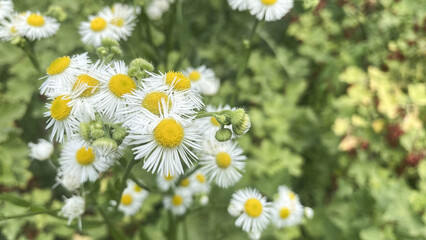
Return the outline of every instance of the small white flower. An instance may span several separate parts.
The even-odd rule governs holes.
[[[154,0],[147,6],[146,11],[147,15],[150,20],[157,20],[161,19],[162,15],[169,10],[170,5],[169,1],[165,0]]]
[[[168,191],[169,189],[174,187],[176,182],[178,179],[178,177],[173,176],[169,174],[168,175],[164,175],[158,174],[156,180],[158,187],[163,191]]]
[[[72,139],[65,143],[59,159],[61,171],[76,176],[80,176],[80,182],[82,183],[88,181],[95,181],[98,177],[99,173],[103,172],[109,168],[109,164],[110,160],[103,158],[96,153],[92,147],[85,146],[84,141],[76,140]]]
[[[19,18],[17,14],[15,13],[16,14],[10,16],[6,19],[1,20],[0,23],[0,40],[5,41],[9,41],[13,39],[15,37],[20,36],[19,32],[17,30],[17,23]],[[0,4],[1,5],[1,1]]]
[[[249,188],[239,190],[232,195],[231,204],[236,207],[233,211],[237,212],[238,211],[242,213],[235,222],[236,226],[241,227],[245,231],[249,233],[251,232],[254,233],[261,232],[267,226],[270,221],[271,213],[272,212],[271,203],[267,202],[265,197],[260,194],[257,189]]]
[[[207,180],[206,179],[206,175],[201,171],[197,171],[189,177],[191,184],[192,192],[196,194],[200,193],[202,194],[206,194],[210,192],[210,186]]]
[[[58,30],[60,25],[56,19],[50,17],[42,16],[39,12],[33,13],[28,11],[22,14],[20,13],[16,30],[20,33],[19,34],[26,37],[31,40],[36,40],[53,36]]]
[[[237,144],[231,141],[221,142],[215,141],[215,138],[210,140],[206,140],[203,148],[204,152],[201,154],[200,161],[200,165],[202,165],[201,171],[205,173],[210,182],[215,182],[219,187],[226,188],[234,184],[240,180],[242,176],[241,173],[243,171],[245,164],[246,156],[243,155],[243,150],[237,146]]]
[[[304,207],[304,212],[305,216],[309,219],[312,219],[314,216],[314,210],[312,208],[308,207]]]
[[[57,180],[57,184],[54,185],[55,188],[58,184],[61,184],[66,190],[71,191],[77,190],[80,186],[81,185],[80,180],[80,175],[76,173],[77,174],[71,174],[66,172],[62,172],[62,171],[58,173]]]
[[[129,179],[128,181],[127,179],[127,186],[125,191],[129,191],[130,192],[138,199],[142,201],[146,199],[148,197],[149,193],[146,189],[144,189],[138,185],[138,184],[133,181]]]
[[[214,95],[218,92],[220,85],[220,81],[219,79],[215,77],[215,74],[212,69],[206,68],[204,65],[197,68],[193,68],[191,67],[186,70],[185,73],[187,76],[191,81],[192,88],[198,91],[202,94],[210,96]]]
[[[50,158],[54,150],[54,147],[52,143],[47,141],[43,139],[39,139],[38,143],[33,143],[31,141],[28,145],[30,149],[30,153],[29,156],[34,159],[42,161],[46,160]]]
[[[78,218],[79,226],[80,230],[82,228],[81,223],[81,216],[85,211],[85,201],[82,197],[78,196],[72,196],[71,198],[65,199],[65,203],[60,212],[59,211],[59,215],[68,218],[68,225],[70,225],[72,221],[76,218]]]
[[[275,21],[280,19],[286,15],[290,10],[293,6],[293,0],[252,0],[248,1],[248,10],[249,8],[251,14],[256,16],[259,20],[271,21]]]
[[[118,209],[122,212],[127,216],[131,216],[137,213],[141,207],[144,199],[136,196],[134,191],[131,189],[125,189],[123,192]]]
[[[163,200],[163,205],[164,203],[165,208],[171,210],[174,215],[183,215],[190,206],[191,206],[192,202],[192,198],[191,194],[187,191],[183,189],[179,188],[177,188],[172,196],[165,196]]]
[[[228,3],[232,9],[240,11],[244,11],[248,9],[248,2],[251,0],[228,0]]]
[[[274,208],[272,216],[274,225],[275,225],[279,228],[293,226],[298,224],[302,221],[304,210],[296,194],[284,186],[280,186],[278,190],[278,197],[274,201]]]
[[[111,8],[107,7],[100,11],[99,16],[100,17],[108,21],[108,24],[114,32],[118,37],[120,39],[126,40],[131,34],[136,24],[135,20],[136,20],[137,16],[140,12],[140,7],[135,8],[131,6],[118,3],[115,3]]]
[[[89,21],[85,21],[80,24],[79,30],[82,40],[85,44],[97,47],[101,46],[102,39],[106,38],[110,38],[114,39],[118,41],[119,37],[115,32],[112,26],[104,16],[89,16]]]
[[[0,20],[6,18],[12,14],[13,10],[13,2],[10,0],[4,0],[0,1]]]

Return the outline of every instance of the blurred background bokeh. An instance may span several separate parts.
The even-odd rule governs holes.
[[[234,225],[234,220],[226,210],[231,194],[242,187],[253,186],[272,197],[278,185],[286,184],[299,194],[302,203],[313,208],[315,217],[299,226],[280,230],[270,227],[262,235],[262,239],[351,239],[373,240],[426,239],[426,141],[424,128],[426,97],[425,75],[426,71],[426,9],[424,0],[319,0],[295,1],[295,7],[282,20],[270,23],[261,22],[254,34],[247,68],[242,77],[236,82],[237,71],[245,48],[244,42],[255,20],[249,13],[233,11],[225,0],[198,1],[180,0],[182,9],[182,21],[172,26],[170,22],[175,18],[176,4],[159,21],[149,21],[142,13],[130,39],[121,43],[126,63],[137,57],[143,57],[151,61],[161,71],[172,69],[178,70],[203,64],[213,69],[222,82],[218,95],[206,98],[206,102],[217,105],[241,106],[248,110],[252,124],[251,130],[238,141],[248,158],[244,177],[237,185],[229,189],[214,188],[210,194],[211,206],[191,211],[179,234],[186,230],[189,239],[245,239],[246,235]],[[0,51],[0,218],[39,210],[61,208],[63,189],[52,190],[56,173],[55,169],[45,162],[30,160],[27,144],[40,138],[48,139],[48,133],[45,129],[45,98],[39,95],[40,78],[45,74],[37,72],[24,52],[10,43],[1,43]],[[94,51],[83,44],[78,33],[78,25],[103,7],[118,1],[74,0],[21,0],[14,1],[16,10],[46,11],[51,5],[62,6],[68,16],[54,37],[36,42],[35,51],[43,69],[56,57],[91,51],[94,57]],[[0,239],[113,239],[112,231],[89,207],[84,216],[82,233],[74,224],[68,227],[65,220],[46,214],[4,221],[0,221]],[[137,215],[123,220],[121,215],[111,219],[117,229],[136,239],[163,239],[167,226],[167,212],[158,208],[162,197],[152,194]],[[112,196],[108,189],[114,186],[114,175],[99,181],[99,198],[106,200]],[[154,183],[153,176],[137,165],[134,172],[150,183]],[[147,25],[151,30],[148,36]]]

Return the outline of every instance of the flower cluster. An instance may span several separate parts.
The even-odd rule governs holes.
[[[268,202],[266,197],[261,194],[257,189],[249,188],[239,190],[233,194],[228,209],[229,214],[238,218],[235,223],[237,227],[242,227],[243,231],[247,232],[251,239],[259,239],[262,231],[266,228],[269,223],[271,222],[278,228],[288,227],[300,224],[303,218],[305,212],[306,217],[311,218],[313,217],[313,209],[306,207],[304,208],[301,204],[299,198],[295,193],[285,186],[279,186],[278,191],[273,202]]]
[[[249,10],[250,14],[256,16],[256,18],[260,20],[271,21],[276,21],[280,19],[286,15],[290,10],[293,6],[293,0],[227,0],[232,9],[242,11]]]

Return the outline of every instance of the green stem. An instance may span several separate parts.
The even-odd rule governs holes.
[[[29,43],[28,39],[24,47],[22,47],[23,51],[26,53],[35,69],[40,73],[42,73],[38,60],[35,53],[34,47],[34,43],[30,42]]]
[[[140,160],[136,160],[132,159],[127,165],[125,172],[123,176],[120,188],[120,194],[118,196],[116,204],[116,207],[117,209],[120,202],[121,197],[125,187],[126,187],[126,181],[129,177],[131,170],[133,167],[133,166],[137,164]]]
[[[53,216],[57,216],[53,214],[55,214],[59,211],[61,210],[59,209],[55,209],[57,210],[47,210],[34,212],[23,214],[11,216],[6,216],[1,218],[0,221],[4,221],[12,219],[27,217],[36,215],[41,214],[48,214]]]
[[[169,211],[169,221],[168,238],[170,240],[176,240],[177,238],[177,223],[175,217],[172,213],[173,212]]]

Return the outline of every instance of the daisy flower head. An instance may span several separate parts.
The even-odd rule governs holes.
[[[141,207],[143,203],[144,198],[137,197],[132,189],[125,189],[121,197],[120,202],[118,209],[122,212],[127,216],[131,216],[137,213]]]
[[[107,7],[100,11],[99,16],[100,17],[107,20],[111,28],[118,37],[120,39],[127,39],[131,34],[136,24],[135,20],[136,20],[137,16],[140,12],[140,7],[134,7],[127,5],[116,3],[111,8]]]
[[[196,120],[198,125],[200,126],[200,129],[206,139],[209,139],[215,136],[216,132],[220,129],[221,125],[214,116],[210,117],[202,118]],[[211,105],[207,105],[206,107],[206,111],[209,112],[216,112],[224,110],[236,110],[236,108],[232,108],[228,105],[215,107]],[[225,128],[229,128],[232,132],[232,127],[230,126],[225,126]]]
[[[0,0],[0,20],[1,20],[11,15],[13,11],[13,2],[10,0]]]
[[[169,189],[174,187],[176,182],[178,179],[179,178],[169,174],[165,175],[158,174],[156,178],[156,181],[159,188],[163,191],[168,191]]]
[[[40,92],[45,95],[52,96],[58,93],[68,92],[72,88],[73,84],[78,76],[84,72],[86,72],[91,63],[89,57],[88,59],[87,53],[83,53],[71,57],[67,56],[60,57],[51,62],[49,66],[46,70],[47,75],[40,80],[45,80],[40,87]]]
[[[210,185],[205,174],[201,171],[198,171],[196,172],[190,176],[189,180],[190,180],[192,184],[191,189],[192,187],[192,192],[195,193],[206,194],[210,192]]]
[[[19,15],[19,22],[16,29],[20,35],[24,36],[31,40],[38,40],[43,38],[47,38],[53,36],[58,30],[60,25],[57,20],[51,17],[47,17],[42,15],[38,12],[33,13],[28,11]]]
[[[132,193],[135,197],[136,198],[142,201],[146,199],[146,196],[147,198],[149,194],[147,190],[142,188],[138,184],[133,181],[129,179],[128,181],[127,179],[127,185],[126,190]]]
[[[30,149],[30,153],[29,156],[34,159],[41,161],[48,160],[51,156],[54,150],[54,147],[52,143],[43,139],[39,139],[38,142],[39,143],[34,143],[30,142],[28,145]]]
[[[163,203],[166,209],[169,209],[175,215],[183,215],[186,211],[191,205],[193,201],[192,196],[189,192],[185,190],[180,188],[176,188],[173,195],[169,196],[165,196],[163,200]]]
[[[206,68],[204,65],[197,68],[191,68],[193,67],[188,68],[185,72],[186,76],[190,79],[193,90],[194,89],[198,91],[202,94],[211,96],[216,94],[218,92],[220,84],[220,80],[219,79],[215,77],[215,74],[212,69]]]
[[[1,27],[0,25],[0,40],[5,41],[10,41],[14,38],[21,35],[19,33],[17,30],[17,26],[19,17],[18,17],[16,13],[15,14],[10,16],[6,19],[1,20],[0,23]],[[1,8],[1,0],[0,2],[0,10]]]
[[[78,196],[71,196],[73,197],[66,199],[65,197],[65,203],[60,212],[59,211],[59,215],[68,218],[68,225],[70,225],[73,220],[77,218],[79,223],[79,228],[81,229],[82,228],[81,223],[81,216],[85,211],[85,201],[82,197]]]
[[[132,144],[136,146],[133,149],[136,155],[135,159],[145,158],[143,168],[154,173],[155,172],[162,176],[168,174],[172,176],[180,175],[184,172],[182,162],[189,168],[197,158],[191,149],[198,150],[200,149],[199,143],[201,138],[198,127],[189,119],[181,119],[172,113],[168,113],[167,109],[164,105],[163,112],[160,116],[153,114],[147,115],[152,119],[146,130],[129,130],[129,138],[132,139]]]
[[[84,142],[80,140],[71,139],[65,143],[59,159],[61,171],[75,176],[80,176],[80,182],[82,183],[88,181],[94,182],[98,177],[100,173],[106,171],[110,166],[108,161],[98,155],[92,147],[87,147]]]
[[[251,0],[229,0],[227,1],[230,6],[233,10],[243,11],[248,10],[248,7],[249,3],[247,3]]]
[[[294,226],[300,223],[303,217],[304,212],[304,208],[300,203],[299,199],[285,187],[280,186],[278,196],[274,202],[274,209],[272,215],[273,222],[278,228]]]
[[[110,38],[119,41],[119,36],[115,32],[112,26],[105,17],[104,14],[96,16],[89,16],[88,20],[81,23],[79,27],[79,32],[84,43],[91,46],[97,47],[101,46],[102,39],[106,38]]]
[[[78,130],[78,121],[75,116],[71,114],[72,110],[72,106],[70,104],[70,100],[71,102],[70,96],[66,95],[60,95],[56,97],[50,102],[45,105],[50,110],[44,113],[44,117],[49,117],[47,124],[46,129],[52,128],[52,132],[51,134],[50,141],[55,140],[62,143],[65,139],[65,135],[69,137],[73,136]]]
[[[240,180],[242,176],[241,173],[244,170],[246,157],[243,153],[242,149],[238,147],[236,143],[231,141],[221,142],[216,141],[215,139],[208,140],[210,141],[205,141],[204,146],[205,151],[201,154],[200,161],[201,169],[206,175],[210,182],[213,182],[220,187],[225,188],[233,185]]]
[[[193,104],[193,108],[199,110],[203,105],[201,95],[195,90],[191,88],[191,80],[182,73],[180,72],[170,71],[165,74],[157,74],[149,73],[150,77],[143,79],[146,85],[152,87],[156,87],[165,86],[172,91],[177,92],[183,92],[188,99],[188,102]]]
[[[137,86],[135,80],[131,77],[126,74],[128,69],[124,62],[125,61],[117,61],[112,63],[112,67],[106,72],[104,77],[98,79],[100,82],[100,93],[93,97],[96,103],[96,107],[100,112],[104,114],[108,117],[115,119],[117,116],[116,114],[118,109],[122,108],[126,105],[126,101],[124,97],[125,94],[129,94],[136,90]]]
[[[293,6],[293,0],[251,0],[249,1],[248,2],[248,10],[249,8],[251,14],[257,17],[257,19],[261,20],[270,21],[275,21],[280,19],[286,15],[290,10]]]
[[[262,196],[258,190],[249,188],[239,190],[232,195],[231,203],[230,204],[234,206],[235,210],[241,212],[241,214],[236,221],[236,226],[241,227],[245,231],[249,233],[252,232],[261,232],[267,226],[270,221],[271,214],[272,210],[271,203],[266,201],[266,197]]]

